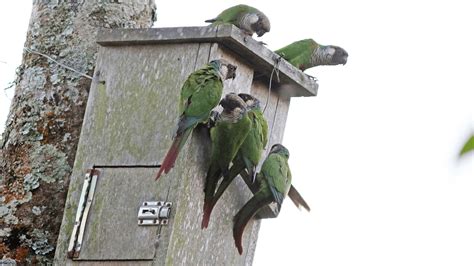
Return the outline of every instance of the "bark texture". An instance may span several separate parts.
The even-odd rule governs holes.
[[[22,63],[18,70],[15,92],[0,149],[0,262],[15,261],[22,264],[42,264],[51,263],[63,214],[64,204],[88,95],[91,80],[67,69],[40,55],[24,51]],[[95,41],[98,28],[144,28],[151,27],[155,19],[155,7],[154,0],[81,0],[72,1],[50,0],[33,0],[33,7],[25,47],[48,55],[56,60],[81,72],[92,76],[97,50]]]

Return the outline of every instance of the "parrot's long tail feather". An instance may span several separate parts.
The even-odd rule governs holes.
[[[207,228],[213,208],[214,208],[217,202],[230,184],[231,184],[234,179],[243,169],[242,167],[237,167],[233,165],[226,175],[224,173],[224,178],[215,192],[216,185],[210,186],[206,186],[205,195],[205,199],[203,211],[203,217],[202,221],[201,228]],[[220,170],[219,172],[214,174],[211,179],[209,179],[210,175],[210,172],[205,180],[214,180],[215,184],[217,184],[217,180],[220,178],[221,172]],[[210,191],[206,191],[209,189]]]
[[[256,165],[253,164],[250,160],[245,157],[244,156],[243,160],[245,164],[245,167],[247,170],[249,180],[252,183],[254,183],[256,178]]]
[[[230,184],[231,184],[234,179],[244,168],[234,164],[228,172],[228,175],[225,175],[217,190],[214,195],[212,203],[211,208],[213,208],[222,195]]]
[[[288,194],[288,195],[295,205],[299,208],[304,207],[309,213],[310,209],[310,208],[306,201],[303,198],[299,192],[292,186],[291,186],[289,191]]]
[[[211,200],[207,200],[209,201],[205,201],[203,209],[203,216],[201,225],[201,229],[207,228],[208,226],[213,207],[214,207]]]
[[[201,225],[201,229],[207,228],[209,223],[210,217],[213,209],[215,205],[215,197],[214,193],[218,181],[221,176],[221,171],[218,166],[211,165],[208,171],[206,178],[205,191],[204,189],[205,195],[203,210],[203,216]]]
[[[163,172],[166,174],[173,168],[180,151],[186,142],[186,141],[193,129],[194,128],[187,128],[183,133],[183,134],[176,136],[162,163],[160,167],[159,171],[156,177],[156,180],[158,180]]]
[[[247,185],[254,195],[258,191],[260,187],[260,184],[258,180],[256,179],[252,181],[252,179],[249,175],[245,170],[244,170],[240,172],[240,175]]]
[[[258,211],[262,207],[272,203],[272,197],[267,196],[261,192],[259,192],[249,200],[235,216],[234,219],[233,235],[236,246],[240,255],[243,253],[242,240],[243,233],[247,225],[250,220]]]

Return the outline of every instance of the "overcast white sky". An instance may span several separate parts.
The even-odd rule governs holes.
[[[474,74],[472,64],[474,60],[474,13],[469,1],[371,1],[365,0],[301,1],[186,1],[157,1],[158,20],[154,27],[205,25],[202,20],[214,17],[223,9],[238,3],[248,3],[265,12],[272,22],[271,32],[261,38],[273,50],[296,40],[313,37],[319,43],[339,45],[349,52],[348,65],[316,68],[307,72],[319,79],[320,88],[317,98],[292,98],[284,142],[291,152],[290,163],[293,174],[293,182],[312,207],[311,213],[299,212],[288,199],[285,203],[279,218],[263,221],[254,265],[474,265],[474,158],[472,154],[458,161],[456,156],[462,144],[474,129]],[[0,88],[14,79],[14,69],[19,65],[31,8],[30,1],[0,2],[0,33],[3,37],[0,43]],[[13,93],[11,89],[6,91],[0,90],[0,132],[3,127]]]

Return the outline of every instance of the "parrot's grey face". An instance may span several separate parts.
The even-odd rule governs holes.
[[[270,31],[270,22],[266,16],[263,13],[259,12],[257,13],[249,13],[244,16],[242,20],[241,26],[240,28],[247,34],[251,36],[252,36],[254,32],[256,33],[258,37],[260,37],[265,34],[265,33]]]
[[[277,153],[285,155],[288,159],[289,157],[289,152],[287,148],[280,144],[274,144],[271,149],[270,152],[271,153]]]
[[[224,79],[231,79],[229,78],[235,79],[236,75],[236,72],[237,66],[234,65],[229,63],[225,65],[222,65],[226,72],[225,76],[226,78]]]
[[[219,59],[217,60],[212,60],[210,63],[219,73],[222,79],[225,80],[232,78],[233,80],[236,76],[236,72],[237,66],[234,65],[227,62],[227,61],[223,59]]]
[[[254,27],[254,29],[258,37],[260,37],[264,35],[266,33],[270,31],[270,23],[267,17],[261,17],[257,22],[257,23],[253,25]]]
[[[229,63],[226,61],[221,59],[221,65],[219,70],[222,76],[225,80],[230,79],[230,78],[235,79],[237,66],[234,65]]]
[[[334,49],[334,51],[332,55],[331,65],[337,65],[341,64],[345,65],[347,62],[348,54],[343,48],[336,46],[330,46],[331,49]]]
[[[238,94],[238,96],[244,100],[248,108],[252,109],[253,108],[260,107],[260,101],[251,95],[249,94],[243,93]]]
[[[229,112],[233,112],[240,113],[246,110],[246,104],[237,94],[233,93],[229,93],[220,101],[220,105],[224,108],[225,111]]]

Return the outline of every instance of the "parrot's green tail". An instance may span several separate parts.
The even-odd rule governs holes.
[[[258,192],[249,200],[235,216],[234,219],[233,235],[236,246],[240,255],[243,253],[242,240],[243,233],[247,224],[253,216],[257,213],[259,209],[273,202],[273,198],[265,193],[263,192]]]

